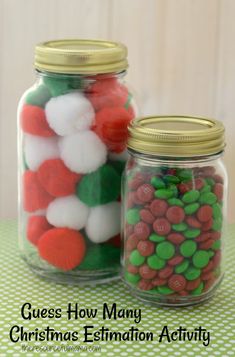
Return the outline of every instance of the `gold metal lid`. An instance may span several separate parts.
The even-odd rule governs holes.
[[[99,40],[75,39],[68,39],[66,40],[60,40],[50,41],[38,44],[35,48],[35,60],[34,64],[36,69],[55,73],[78,74],[96,74],[120,72],[128,67],[127,56],[127,47],[121,43]]]
[[[129,148],[141,153],[156,155],[178,157],[201,156],[215,154],[221,152],[225,148],[224,128],[223,124],[216,120],[207,118],[184,116],[158,116],[154,117],[146,117],[133,120],[129,126],[128,131],[129,131],[128,148]]]

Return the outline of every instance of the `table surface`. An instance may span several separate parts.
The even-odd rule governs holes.
[[[61,285],[45,281],[34,275],[20,258],[17,243],[17,226],[16,222],[9,221],[0,223],[1,255],[1,281],[0,356],[8,355],[13,356],[46,356],[50,355],[57,356],[115,356],[204,356],[235,356],[235,306],[234,302],[235,294],[235,266],[234,262],[235,252],[235,225],[229,226],[227,235],[226,248],[226,275],[215,297],[202,305],[182,308],[163,308],[146,305],[131,297],[121,281],[104,285],[82,287]],[[71,331],[78,331],[79,340],[75,342],[11,342],[9,338],[9,331],[13,325],[23,326],[25,331],[43,330],[48,326],[62,332]],[[91,343],[84,343],[84,325],[93,325],[95,331],[104,326],[110,330],[122,332],[128,331],[131,326],[137,327],[141,331],[151,331],[154,335],[154,341],[103,341]],[[169,342],[165,339],[159,343],[159,336],[166,325],[170,333],[175,331],[181,326],[191,332],[200,326],[210,332],[211,339],[209,346],[204,346],[202,341],[181,341]],[[33,308],[61,308],[63,313],[60,319],[41,318],[29,320],[22,319],[21,308],[25,302],[30,302]],[[130,318],[123,318],[107,320],[102,320],[103,303],[111,307],[115,302],[118,309],[141,309],[141,321],[137,324]],[[83,318],[68,320],[66,312],[69,303],[73,304],[78,303],[79,309],[98,309],[97,315],[93,319]],[[26,351],[22,349],[30,346],[34,348],[34,352]],[[44,352],[44,348],[51,348],[52,353]],[[68,347],[65,353],[62,349]]]

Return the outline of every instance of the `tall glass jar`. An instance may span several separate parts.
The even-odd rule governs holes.
[[[136,120],[130,124],[129,131],[128,150],[130,154],[130,158],[127,164],[123,185],[124,210],[123,215],[123,253],[122,257],[123,273],[123,278],[133,295],[140,299],[154,304],[179,306],[195,304],[210,298],[215,292],[223,277],[223,244],[226,213],[227,185],[227,174],[222,160],[224,145],[224,129],[222,123],[214,120],[190,117],[149,117]]]
[[[135,117],[136,109],[132,95],[125,83],[125,76],[128,65],[126,47],[119,43],[91,40],[62,40],[42,43],[35,47],[35,55],[36,83],[21,98],[18,110],[19,141],[19,240],[22,257],[34,272],[42,276],[59,282],[86,283],[96,283],[118,278],[120,270],[120,196],[121,175],[127,158],[126,145],[128,123]]]

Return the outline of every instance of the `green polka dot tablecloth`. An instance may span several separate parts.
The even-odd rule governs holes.
[[[235,252],[235,226],[230,226],[228,230],[227,247],[226,276],[216,296],[211,300],[201,305],[183,308],[162,308],[145,305],[129,295],[124,285],[120,282],[90,287],[69,286],[56,284],[41,280],[32,273],[24,263],[19,256],[17,245],[17,227],[15,222],[2,222],[0,226],[1,250],[1,289],[0,344],[0,356],[88,356],[171,356],[211,356],[235,356],[235,266],[234,262]],[[94,331],[98,331],[103,325],[111,331],[126,332],[133,326],[146,333],[153,332],[153,341],[102,341],[90,343],[84,342],[84,326],[92,326]],[[66,341],[60,342],[48,341],[12,342],[9,337],[9,332],[13,325],[23,326],[24,331],[43,331],[47,326],[63,333],[77,331],[78,341]],[[180,341],[168,342],[165,337],[162,342],[159,342],[159,336],[165,325],[170,333],[176,331],[180,326],[191,332],[200,326],[210,332],[210,342],[208,346],[204,346],[202,341]],[[115,302],[118,309],[141,309],[141,321],[136,324],[133,318],[123,318],[103,320],[102,316],[104,303],[111,307]],[[34,318],[30,320],[23,319],[21,315],[21,306],[28,302],[36,309],[62,309],[62,318]],[[97,315],[93,318],[83,317],[69,320],[66,311],[70,302],[74,307],[77,302],[78,309],[97,309]]]

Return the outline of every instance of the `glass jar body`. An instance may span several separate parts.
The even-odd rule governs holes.
[[[120,194],[121,176],[127,156],[126,150],[127,126],[136,113],[135,103],[124,79],[125,71],[121,73],[94,75],[61,74],[42,72],[37,72],[37,83],[21,97],[18,109],[19,195],[19,243],[22,256],[33,271],[42,276],[59,282],[84,283],[96,283],[118,278],[120,270]]]
[[[149,156],[130,151],[131,156],[127,164],[123,182],[122,192],[124,201],[123,220],[123,250],[122,259],[123,279],[133,295],[140,299],[157,305],[176,306],[190,305],[202,302],[211,297],[219,285],[223,277],[223,245],[226,217],[227,185],[227,174],[220,154],[206,157],[177,158],[169,157],[165,158]]]

